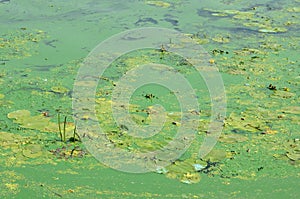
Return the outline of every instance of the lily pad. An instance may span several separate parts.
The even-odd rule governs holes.
[[[51,88],[51,92],[52,91],[56,93],[59,93],[64,94],[70,91],[66,88],[62,86],[55,86]]]
[[[52,132],[56,133],[59,131],[58,124],[50,121],[52,119],[49,117],[47,117],[42,114],[41,115],[31,116],[31,115],[30,111],[26,110],[18,110],[7,114],[9,115],[6,116],[11,119],[15,119],[14,122],[20,124],[21,127],[30,129],[37,130],[44,132]],[[74,123],[70,122],[68,122],[67,121],[65,131],[66,129],[66,133],[73,133],[73,131],[75,127]],[[61,128],[63,125],[63,123],[61,123]]]
[[[285,32],[288,30],[285,28],[281,27],[278,27],[274,28],[263,28],[258,30],[258,32],[267,33],[276,33]]]
[[[31,55],[35,53],[34,50],[38,47],[37,43],[46,37],[45,32],[37,30],[38,31],[31,31],[23,30],[21,31],[16,31],[8,34],[2,35],[0,37],[0,58],[1,60],[14,59],[12,58],[18,59],[31,56]]]
[[[180,181],[187,184],[192,184],[200,182],[200,174],[197,172],[191,172],[193,173],[187,172],[189,173],[185,173],[181,178]]]
[[[278,98],[291,98],[295,96],[297,94],[290,92],[286,91],[282,91],[278,90],[274,92],[271,96],[271,97]]]
[[[200,171],[204,169],[206,167],[200,164],[195,164],[193,165],[195,170],[196,171]]]
[[[8,113],[7,117],[11,119],[15,119],[17,120],[31,116],[30,115],[30,111],[26,110],[18,110],[10,113]]]
[[[238,19],[252,19],[254,17],[254,13],[252,12],[239,12],[239,13],[233,16],[233,18]]]
[[[150,117],[146,117],[140,114],[136,114],[132,113],[134,114],[130,114],[131,118],[136,124],[140,125],[144,125],[149,124],[151,123],[151,119]]]
[[[25,147],[22,151],[22,153],[25,157],[30,158],[35,158],[39,157],[43,155],[43,147],[42,149],[41,145],[35,144],[30,144],[26,146]]]
[[[201,158],[207,161],[214,162],[219,162],[225,159],[227,155],[226,151],[219,149],[213,149],[213,150],[208,153],[210,154],[208,154],[203,158]]]
[[[300,7],[290,7],[292,8],[288,8],[287,11],[290,12],[300,12]]]
[[[165,174],[169,171],[164,167],[157,167],[156,169],[156,173],[163,174]]]
[[[171,4],[167,2],[161,1],[146,1],[146,4],[155,6],[160,7],[167,8],[171,6]]]
[[[19,135],[11,133],[5,132],[0,132],[0,146],[4,147],[8,147],[11,148],[11,146],[16,145],[16,143],[20,142],[21,141],[23,137]]]
[[[300,160],[300,151],[292,151],[294,152],[290,152],[286,153],[286,156],[290,159],[294,161]]]
[[[210,15],[214,16],[223,17],[228,16],[228,14],[224,13],[213,13]]]
[[[177,161],[173,164],[167,167],[168,172],[166,174],[167,177],[170,178],[179,180],[183,183],[189,184],[198,183],[200,180],[200,175],[198,171],[195,171],[196,166],[198,169],[200,165],[201,164],[193,164],[188,160],[184,161]],[[190,160],[193,161],[195,160]]]
[[[229,134],[227,135],[222,135],[219,139],[220,142],[228,143],[232,143],[243,142],[247,141],[248,139],[246,136],[238,134]]]
[[[244,112],[239,116],[235,113],[231,113],[229,117],[227,119],[226,117],[225,128],[235,129],[238,129],[243,131],[252,132],[256,132],[269,128],[261,117],[261,116],[254,112],[250,110],[248,111],[250,112]]]
[[[214,41],[220,43],[228,43],[230,41],[229,37],[219,36],[217,36],[211,39]]]
[[[300,106],[290,106],[283,108],[281,111],[281,112],[293,114],[300,114]]]

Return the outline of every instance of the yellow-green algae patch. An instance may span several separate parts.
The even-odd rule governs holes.
[[[6,116],[11,119],[14,119],[14,122],[20,124],[20,127],[25,128],[42,131],[43,132],[51,132],[58,133],[59,131],[58,124],[51,121],[50,122],[51,118],[46,116],[43,114],[32,116],[31,115],[30,111],[26,110],[18,110],[7,114],[9,115]],[[68,122],[66,124],[66,133],[70,134],[74,129],[74,123]],[[61,126],[63,125],[61,122]]]
[[[246,136],[238,134],[222,134],[219,139],[220,142],[228,143],[232,143],[243,142],[247,141],[248,139]]]
[[[280,19],[284,16],[280,16],[271,12],[267,12],[270,15],[266,15],[266,13],[263,9],[266,9],[262,6],[256,6],[258,7],[253,7],[251,11],[231,10],[218,10],[206,8],[202,9],[209,12],[210,12],[212,16],[219,17],[231,17],[232,22],[233,22],[239,25],[256,29],[258,32],[265,33],[280,33],[287,32],[288,30],[287,26],[295,25],[295,23],[293,22],[280,23],[282,19]],[[288,11],[291,12],[298,12],[298,8],[289,8]],[[285,13],[284,17],[289,16]],[[282,9],[283,12],[286,10]]]
[[[0,93],[0,106],[8,106],[12,104],[14,103],[11,101],[5,100],[5,95]],[[1,80],[0,83],[1,85]]]
[[[52,88],[51,86],[51,91],[55,92],[56,93],[67,94],[65,93],[69,92],[69,89],[66,88],[62,86],[53,86]]]
[[[160,7],[167,8],[171,6],[171,4],[167,2],[163,1],[146,1],[146,4],[155,6]]]
[[[14,32],[0,35],[0,60],[3,60],[18,59],[31,56],[33,53],[37,53],[34,50],[38,47],[37,43],[43,39],[47,37],[44,31],[40,30],[28,30],[25,28],[20,29],[22,30],[17,30]]]
[[[33,140],[37,138],[35,138],[23,136],[20,135],[7,132],[0,132],[0,153],[3,154],[2,159],[0,159],[1,164],[7,166],[19,166],[25,164],[36,164],[49,163],[53,163],[53,162],[49,157],[50,153],[44,149],[44,145],[40,143]]]
[[[1,181],[0,186],[0,197],[3,198],[12,198],[17,194],[20,192],[20,186],[18,182],[19,180],[23,180],[24,178],[24,176],[13,171],[5,170],[7,171],[0,171],[0,177]]]

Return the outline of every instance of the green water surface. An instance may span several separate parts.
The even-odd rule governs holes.
[[[299,24],[300,0],[271,1],[209,0],[193,1],[180,0],[148,1],[144,0],[116,1],[95,0],[75,1],[0,0],[0,176],[0,198],[298,198],[300,194],[299,188],[300,134],[300,103]],[[132,106],[129,110],[132,119],[140,126],[147,126],[151,122],[147,110],[156,104],[163,105],[167,113],[176,115],[170,117],[160,134],[148,139],[133,138],[126,134],[126,127],[117,125],[112,119],[110,99],[115,85],[120,77],[135,65],[152,62],[172,66],[186,77],[195,90],[199,104],[199,126],[196,130],[196,136],[189,149],[180,157],[162,171],[139,174],[127,173],[108,168],[95,159],[80,140],[80,132],[74,133],[74,119],[91,120],[96,118],[76,118],[72,109],[72,91],[78,70],[85,57],[101,42],[113,35],[126,30],[145,27],[161,27],[177,30],[191,38],[205,49],[211,57],[210,62],[218,68],[223,78],[226,94],[227,108],[223,131],[216,145],[211,153],[201,159],[195,155],[207,133],[207,126],[210,120],[211,103],[209,93],[203,80],[186,60],[159,49],[149,49],[130,52],[114,62],[100,80],[96,92],[96,116],[111,142],[118,147],[131,152],[148,151],[160,149],[175,135],[181,123],[176,113],[180,113],[180,104],[174,93],[166,88],[158,85],[145,85],[134,92],[130,100]],[[202,164],[206,169],[195,171],[193,164]],[[66,139],[60,137],[59,125],[62,133],[65,128]]]

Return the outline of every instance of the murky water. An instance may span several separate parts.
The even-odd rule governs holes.
[[[295,198],[300,195],[298,188],[299,181],[300,139],[299,126],[300,122],[299,89],[300,78],[299,55],[299,22],[300,2],[296,0],[274,1],[241,1],[235,0],[205,1],[93,1],[39,1],[35,0],[17,1],[1,0],[0,5],[0,127],[0,194],[1,198],[186,198],[280,198],[284,197]],[[92,83],[77,81],[78,72],[85,59],[99,43],[122,31],[147,27],[166,28],[182,32],[188,39],[182,43],[196,42],[207,54],[206,65],[217,67],[222,77],[226,94],[226,117],[222,121],[223,131],[212,151],[204,157],[198,157],[199,147],[211,132],[207,129],[212,117],[210,88],[188,59],[172,54],[169,50],[178,48],[176,39],[162,38],[167,41],[152,49],[136,50],[123,55],[113,62],[102,77],[93,74],[89,77]],[[111,106],[125,108],[114,101],[114,90],[124,74],[131,74],[133,78],[125,80],[134,82],[135,74],[129,72],[137,66],[150,63],[160,64],[159,75],[167,78],[172,74],[182,74],[192,87],[199,109],[188,109],[184,119],[179,119],[184,111],[180,100],[188,96],[158,85],[143,85],[131,94],[128,111],[137,128],[149,127],[157,115],[157,104],[163,105],[166,115],[165,123],[156,136],[147,138],[133,137],[128,124],[116,122]],[[94,158],[90,151],[104,146],[96,142],[87,148],[85,140],[96,137],[78,124],[94,124],[96,120],[104,131],[108,149],[120,149],[132,154],[162,150],[173,138],[182,126],[188,125],[196,133],[189,144],[189,134],[182,138],[183,142],[177,147],[188,148],[180,157],[170,160],[169,164],[152,172],[137,174],[123,172],[109,168]],[[95,114],[91,116],[89,111],[78,113],[72,109],[73,88],[81,82],[89,89],[94,81],[98,83],[95,89]],[[143,157],[147,165],[159,165],[166,157],[153,155]],[[122,40],[98,56],[110,59],[112,49],[122,49]],[[112,153],[111,159],[126,159]],[[124,41],[133,41],[139,38],[124,37]],[[119,161],[115,168],[121,168],[124,162]],[[131,87],[122,87],[129,92]],[[174,68],[163,68],[163,64]],[[134,164],[133,159],[126,163]]]

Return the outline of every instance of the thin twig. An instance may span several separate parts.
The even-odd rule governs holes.
[[[73,131],[73,139],[75,143],[76,128],[76,124]]]
[[[60,114],[58,111],[58,117],[57,115],[58,121],[58,125],[60,136],[62,142],[63,140],[61,128],[60,119]]]
[[[67,116],[65,116],[64,119],[63,134],[63,141],[66,142],[66,126]]]

